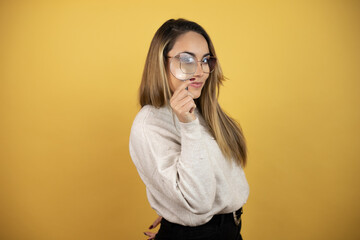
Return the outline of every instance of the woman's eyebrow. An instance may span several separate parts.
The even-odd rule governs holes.
[[[186,53],[195,57],[195,54],[191,52],[190,52],[185,51],[181,53]]]
[[[193,53],[191,52],[184,51],[184,52],[181,53],[186,53],[195,57],[197,56]],[[202,58],[206,57],[207,56],[211,54],[209,53],[207,53],[203,55]]]

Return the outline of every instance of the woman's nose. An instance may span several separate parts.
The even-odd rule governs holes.
[[[198,76],[199,77],[203,76],[204,73],[202,68],[201,61],[200,61],[198,62],[197,63],[196,73],[195,71],[194,76]]]

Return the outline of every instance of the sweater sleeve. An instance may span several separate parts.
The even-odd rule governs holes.
[[[180,123],[180,127],[181,141],[176,141],[166,127],[162,126],[146,125],[146,118],[143,118],[138,121],[134,121],[130,136],[130,153],[139,173],[149,192],[154,196],[159,205],[170,208],[176,205],[176,208],[181,208],[195,214],[203,214],[209,212],[213,206],[215,200],[216,190],[216,182],[212,164],[209,158],[208,150],[205,144],[198,118],[190,123]]]

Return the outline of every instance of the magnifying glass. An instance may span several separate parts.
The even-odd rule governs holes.
[[[171,59],[170,62],[170,71],[173,76],[178,79],[182,81],[185,81],[190,79],[194,76],[198,66],[198,64],[196,63],[200,62],[201,64],[202,71],[207,74],[211,73],[214,69],[216,64],[216,58],[212,56],[209,55],[204,57],[201,61],[198,61],[196,57],[188,53],[184,52],[180,53],[173,57],[168,57]]]
[[[180,53],[175,56],[171,57],[170,64],[170,71],[173,76],[178,79],[182,81],[185,81],[191,79],[194,75],[196,71],[197,65],[197,60],[191,55],[187,53]]]
[[[213,71],[216,64],[216,58],[211,56],[210,55],[205,57],[200,61],[198,61],[196,57],[188,53],[184,52],[180,53],[173,57],[168,57],[171,59],[170,62],[170,71],[173,76],[178,79],[182,81],[185,81],[190,79],[194,76],[198,66],[198,62],[201,62],[201,67],[203,72],[208,74],[212,72]]]

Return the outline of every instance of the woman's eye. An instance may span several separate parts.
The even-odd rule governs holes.
[[[184,57],[180,59],[182,63],[183,62],[186,63],[190,63],[194,62],[194,59],[192,58],[186,57]]]
[[[204,63],[208,64],[209,60],[209,58],[205,58],[201,61]]]

